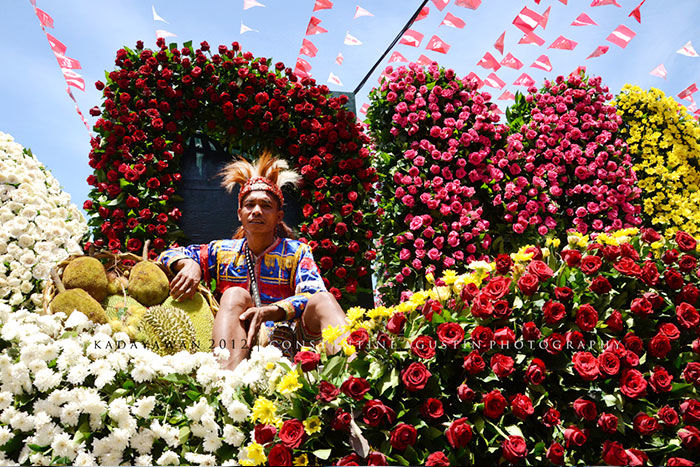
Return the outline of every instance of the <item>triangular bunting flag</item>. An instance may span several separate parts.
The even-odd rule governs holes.
[[[543,17],[539,14],[534,11],[524,7],[516,17],[513,21],[514,25],[526,34],[533,32],[536,27],[543,21]]]
[[[166,30],[165,30],[157,29],[159,30],[155,30],[156,38],[160,38],[177,37],[177,35]]]
[[[586,59],[588,59],[601,56],[608,52],[609,48],[609,46],[605,45],[603,46],[598,46],[595,51],[590,54]]]
[[[436,35],[433,35],[427,45],[426,50],[447,54],[451,46],[443,41],[443,40]]]
[[[593,0],[590,6],[593,7],[608,5],[614,5],[618,7],[622,7],[621,6],[617,1],[618,0]]]
[[[515,100],[515,95],[510,92],[507,90],[503,92],[499,98],[498,96],[498,100]]]
[[[679,54],[691,57],[697,57],[699,56],[697,52],[695,50],[692,44],[692,41],[688,41],[682,48],[677,51]]]
[[[546,55],[542,55],[529,67],[537,68],[548,72],[552,71],[553,68],[549,59]]]
[[[312,35],[324,33],[328,32],[327,30],[319,26],[318,26],[322,21],[318,18],[311,16],[305,35]]]
[[[167,21],[157,14],[155,8],[153,4],[152,7],[153,21],[159,21],[163,22],[168,23]]]
[[[348,30],[345,37],[344,42],[345,45],[355,46],[362,45],[362,42],[358,39],[350,34]]]
[[[498,76],[493,73],[492,73],[488,75],[488,77],[484,79],[484,85],[498,89],[503,89],[504,86],[505,88],[506,83],[499,78]]]
[[[494,42],[494,46],[502,55],[504,52],[504,44],[505,30],[499,37],[495,43]]]
[[[577,42],[566,38],[564,36],[560,36],[547,48],[551,49],[574,50],[577,45]]]
[[[582,26],[597,25],[587,14],[583,13],[582,13],[570,24],[573,26]]]
[[[309,72],[312,68],[312,66],[305,60],[301,58],[297,58],[297,61],[295,67],[296,68],[300,69],[306,72]]]
[[[697,85],[694,83],[690,85],[690,86],[679,93],[678,96],[681,99],[687,100],[691,100],[692,102],[692,94],[693,94],[698,91]],[[688,98],[690,97],[691,99]]]
[[[522,37],[518,43],[521,44],[535,44],[539,46],[543,45],[545,43],[544,39],[539,36],[536,33],[533,32],[526,34]]]
[[[427,66],[431,66],[434,61],[428,57],[422,54],[421,54],[417,60],[415,61],[419,64]]]
[[[630,17],[634,17],[641,25],[641,15],[640,10],[641,6],[645,3],[646,0],[643,0],[636,8],[632,10],[632,12],[627,16]]]
[[[56,54],[56,57],[60,68],[65,69],[82,69],[79,61],[72,58],[66,57],[62,55]]]
[[[419,47],[423,39],[424,35],[417,31],[411,29],[407,29],[398,43],[414,47]]]
[[[497,72],[501,66],[497,59],[489,52],[486,52],[485,54],[477,64],[477,66],[480,66],[486,69],[492,69]]]
[[[243,34],[247,32],[259,32],[258,30],[251,28],[246,25],[241,21],[240,34]]]
[[[408,60],[400,53],[396,51],[394,51],[390,57],[389,59],[389,63],[402,62],[408,62]]]
[[[344,57],[342,53],[343,52],[339,52],[339,53],[335,60],[338,65],[342,65],[343,61],[344,61]]]
[[[439,11],[441,11],[446,7],[449,2],[449,0],[432,0],[432,3],[437,7]]]
[[[423,19],[427,17],[429,14],[429,8],[430,7],[426,6],[424,7],[423,7],[414,21],[418,21]]]
[[[49,33],[46,33],[47,39],[49,43],[51,50],[56,54],[60,55],[64,55],[67,49],[65,45]]]
[[[243,6],[243,10],[246,10],[257,6],[261,7],[265,7],[266,6],[260,3],[256,0],[243,0],[244,5]]]
[[[477,89],[481,88],[484,84],[483,80],[480,79],[479,76],[474,73],[475,72],[470,72],[465,78],[469,81],[475,81],[477,85]]]
[[[635,32],[623,25],[620,25],[608,36],[606,40],[624,49],[636,34]]]
[[[54,22],[52,17],[48,14],[42,10],[38,8],[35,8],[35,13],[39,20],[42,27],[53,28],[54,26]]]
[[[341,81],[338,76],[337,76],[331,72],[327,81],[327,82],[338,85],[339,86],[343,86],[342,82]]]
[[[328,0],[315,0],[314,8],[313,10],[314,12],[320,10],[326,9],[330,9],[334,6],[333,5],[332,1]]]
[[[514,81],[513,85],[521,86],[525,86],[529,87],[535,85],[535,80],[525,73],[524,73],[515,81]]]
[[[551,9],[551,6],[549,6],[542,16],[542,19],[539,23],[540,26],[544,29],[546,29]]]
[[[62,69],[63,74],[65,79],[68,86],[72,86],[85,92],[85,83],[83,78],[77,73],[71,70],[67,69]]]
[[[456,5],[474,10],[476,10],[480,5],[482,0],[456,0]]]
[[[455,28],[461,29],[465,27],[466,23],[461,19],[453,14],[448,12],[443,20],[439,25],[444,25]]]
[[[318,51],[317,47],[310,41],[309,40],[304,38],[303,41],[302,46],[299,53],[301,55],[306,55],[310,57],[315,57]]]
[[[665,79],[667,79],[667,71],[664,65],[665,64],[660,64],[652,70],[649,74],[655,76]]]
[[[353,18],[354,19],[365,16],[374,16],[373,14],[358,5],[356,8],[355,14]]]
[[[369,104],[367,103],[365,103],[361,106],[360,111],[361,113],[366,114],[369,109]]]
[[[500,65],[518,70],[522,68],[524,64],[510,53],[508,53],[506,57],[500,62]]]

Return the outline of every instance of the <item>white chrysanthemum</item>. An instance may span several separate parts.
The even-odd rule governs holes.
[[[236,400],[231,403],[227,408],[230,416],[234,423],[243,423],[248,417],[250,413],[249,407],[245,404],[241,402]]]
[[[60,418],[62,425],[73,426],[77,426],[79,422],[79,418],[81,413],[81,407],[79,403],[72,402],[67,404],[62,408]]]
[[[14,437],[12,430],[5,426],[1,426],[0,429],[0,445],[3,445],[9,441]]]
[[[130,444],[131,448],[135,449],[139,454],[143,455],[150,454],[152,449],[155,436],[151,429],[145,428],[141,428],[138,433],[131,437]]]
[[[147,418],[150,414],[154,408],[156,400],[155,396],[150,396],[143,398],[139,399],[131,408],[132,414],[139,417],[143,418]]]
[[[89,453],[83,451],[78,453],[76,457],[73,461],[74,465],[79,466],[93,466],[98,464],[94,456]]]
[[[51,448],[53,449],[53,455],[61,457],[66,457],[70,459],[74,459],[77,454],[77,450],[78,446],[71,436],[64,432],[55,436],[51,444]]]
[[[225,424],[223,431],[223,438],[226,443],[235,447],[240,447],[245,440],[245,436],[243,432],[235,426],[229,424]]]
[[[199,422],[204,414],[208,413],[208,409],[211,409],[206,400],[207,399],[203,397],[198,400],[198,402],[188,407],[185,412],[188,417],[195,422]]]
[[[211,466],[218,465],[215,456],[211,455],[188,452],[189,453],[185,453],[185,459],[194,464],[197,465]]]
[[[172,451],[168,450],[163,452],[163,454],[157,459],[156,464],[162,466],[176,465],[180,465],[180,459],[178,455]]]
[[[35,387],[41,392],[45,392],[52,388],[56,387],[60,384],[62,379],[61,376],[62,376],[60,372],[55,372],[49,368],[45,368],[38,372],[36,375],[34,383]]]
[[[135,458],[134,463],[135,466],[149,466],[153,465],[153,461],[152,456],[148,455],[142,455]]]

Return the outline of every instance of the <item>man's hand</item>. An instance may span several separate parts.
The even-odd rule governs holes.
[[[183,263],[179,271],[170,283],[170,295],[176,300],[189,299],[194,295],[200,282],[202,273],[199,265],[196,261],[189,259],[183,259],[178,261]]]
[[[269,305],[261,307],[252,307],[248,309],[239,316],[239,318],[247,332],[247,339],[246,341],[250,347],[257,345],[257,335],[262,324],[268,321],[282,321],[285,317],[285,313],[280,307],[273,305]],[[246,321],[250,321],[250,323],[246,325]]]

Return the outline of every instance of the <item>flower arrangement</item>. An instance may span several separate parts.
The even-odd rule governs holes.
[[[645,91],[636,86],[625,85],[616,99],[617,110],[623,121],[621,133],[627,141],[642,192],[644,218],[648,224],[665,230],[669,237],[674,235],[677,230],[683,230],[695,236],[700,232],[700,124],[685,109],[657,88]]]
[[[318,86],[309,78],[299,79],[282,64],[241,51],[238,42],[229,47],[221,45],[214,54],[206,41],[195,51],[190,41],[180,49],[160,39],[157,50],[145,49],[139,40],[135,50],[124,47],[117,52],[116,70],[109,72],[106,83],[95,83],[105,98],[101,108],[92,108],[91,115],[100,116],[94,128],[97,135],[91,142],[90,163],[95,172],[87,180],[93,188],[83,207],[91,216],[95,246],[112,250],[139,251],[145,239],[152,239],[152,256],[184,236],[176,224],[182,214],[175,206],[175,192],[180,179],[179,162],[186,140],[200,129],[216,140],[227,150],[256,153],[264,146],[272,146],[303,175],[300,196],[304,220],[300,227],[302,237],[310,244],[329,283],[328,288],[336,297],[351,301],[358,291],[358,278],[369,273],[369,261],[373,258],[371,216],[366,210],[368,193],[377,176],[369,163],[369,151],[362,146],[368,141],[352,113],[342,108],[348,97],[331,98],[325,85]]]
[[[86,222],[79,210],[70,201],[70,195],[62,191],[58,182],[31,152],[15,142],[10,135],[0,132],[0,303],[8,304],[15,309],[22,307],[32,308],[41,306],[43,285],[48,278],[52,266],[72,254],[82,253],[79,243],[87,232]]]
[[[478,92],[476,83],[456,76],[454,70],[439,68],[435,63],[426,68],[412,62],[408,67],[386,68],[387,78],[370,93],[371,106],[367,114],[371,136],[376,150],[374,163],[381,178],[377,199],[384,220],[380,228],[383,241],[379,259],[385,296],[389,299],[396,291],[420,288],[426,273],[437,273],[461,263],[478,258],[490,245],[488,210],[491,196],[487,187],[503,175],[489,162],[495,157],[494,148],[505,134],[506,128],[498,123],[499,118],[488,94]]]

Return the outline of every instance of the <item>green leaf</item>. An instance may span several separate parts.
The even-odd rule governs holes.
[[[201,394],[197,391],[193,390],[188,390],[185,395],[193,401],[197,401],[200,398]]]
[[[332,451],[331,449],[319,449],[315,451],[313,451],[313,455],[320,459],[325,460],[329,458]]]
[[[516,425],[513,425],[505,427],[505,430],[509,435],[514,436],[519,436],[524,438],[524,436],[520,428]]]
[[[322,376],[329,381],[338,377],[342,372],[345,367],[346,362],[347,358],[341,355],[337,355],[328,360],[325,366],[323,371]]]
[[[191,433],[190,428],[187,426],[182,426],[179,431],[179,436],[180,442],[184,445],[188,439]]]
[[[51,446],[42,446],[34,444],[28,444],[28,446],[32,451],[37,452],[44,452],[51,448],[49,447]]]

